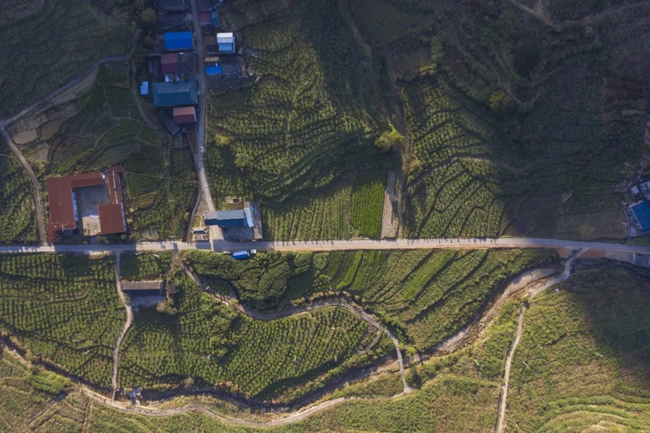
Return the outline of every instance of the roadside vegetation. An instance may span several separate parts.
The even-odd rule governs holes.
[[[0,8],[0,118],[5,118],[20,111],[70,81],[103,57],[126,54],[130,40],[130,32],[126,15],[118,9],[131,2],[121,1],[96,2],[69,0],[46,0],[40,1],[4,0]],[[103,7],[110,6],[107,11],[103,11],[93,5],[103,3]]]
[[[261,310],[283,308],[323,296],[345,294],[352,296],[357,303],[378,316],[383,323],[396,329],[401,342],[420,351],[425,351],[454,333],[470,321],[474,314],[486,305],[491,297],[510,278],[526,269],[552,260],[554,256],[548,252],[513,250],[444,251],[374,251],[284,254],[261,254],[248,261],[236,261],[227,255],[190,251],[185,256],[193,268],[213,289],[227,294],[234,291],[242,303]]]
[[[0,255],[0,329],[19,348],[26,351],[29,359],[54,365],[97,386],[104,387],[110,386],[112,369],[112,350],[125,319],[124,307],[119,302],[116,290],[114,260],[112,256],[93,258],[68,254],[26,254],[22,255]]]
[[[36,243],[38,239],[36,221],[34,213],[34,201],[31,182],[26,171],[19,161],[12,153],[8,146],[0,138],[0,204],[0,244],[7,243]]]

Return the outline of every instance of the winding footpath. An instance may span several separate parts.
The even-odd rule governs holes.
[[[133,314],[131,305],[128,304],[126,297],[121,287],[120,262],[120,254],[115,254],[116,272],[116,286],[118,295],[126,310],[127,318],[122,331],[117,339],[113,353],[113,366],[112,385],[113,389],[112,400],[115,400],[116,394],[118,387],[118,377],[119,355],[120,346],[125,336],[133,322]]]
[[[523,330],[523,322],[526,306],[522,306],[518,319],[517,327],[514,339],[506,359],[504,377],[504,383],[502,387],[502,391],[499,406],[499,415],[497,429],[497,433],[504,433],[506,425],[505,419],[507,404],[507,398],[512,361],[517,347],[521,338]],[[550,279],[544,284],[530,292],[527,299],[530,301],[545,290],[552,286],[567,280],[571,275],[570,270],[574,260],[586,251],[586,249],[582,249],[569,257],[566,262],[564,271],[557,276]]]
[[[9,147],[24,167],[28,174],[32,183],[36,216],[37,220],[40,241],[42,245],[47,245],[47,235],[44,214],[41,199],[41,194],[39,182],[35,174],[30,165],[5,129],[5,122],[0,120],[0,133]]]

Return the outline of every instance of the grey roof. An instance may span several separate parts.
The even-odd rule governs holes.
[[[161,281],[131,281],[121,280],[122,291],[162,291],[163,282]]]
[[[239,210],[238,210],[216,211],[216,219],[219,220],[223,220],[244,219],[245,217],[243,208]]]

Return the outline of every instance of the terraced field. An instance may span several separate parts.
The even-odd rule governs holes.
[[[0,203],[3,203],[0,207],[0,243],[35,243],[38,239],[36,223],[34,212],[34,202],[31,183],[26,171],[1,138],[0,141]]]
[[[260,400],[280,399],[290,400],[318,388],[351,368],[366,365],[378,356],[390,352],[391,344],[381,344],[365,354],[356,354],[355,350],[362,351],[371,343],[374,334],[367,335],[368,325],[344,309],[336,308],[320,309],[310,313],[266,322],[249,319],[193,285],[181,272],[174,277],[180,294],[163,308],[137,311],[134,324],[122,344],[121,353],[119,384],[126,387],[141,386],[163,389],[183,385],[209,385]]]
[[[648,347],[650,324],[648,313],[648,272],[632,270],[592,270],[580,273],[558,287],[559,293],[550,291],[535,299],[525,317],[524,332],[514,358],[506,419],[509,431],[580,431],[600,429],[610,431],[646,431],[650,426],[648,416],[650,405],[648,366]]]
[[[351,195],[359,181],[363,183],[368,171],[382,171],[397,164],[395,155],[382,155],[374,143],[383,127],[377,110],[371,101],[376,92],[377,74],[373,69],[372,62],[355,43],[349,28],[339,13],[336,0],[296,2],[289,11],[258,25],[247,27],[243,34],[243,43],[262,52],[262,59],[250,59],[252,69],[262,78],[260,83],[250,88],[221,94],[212,94],[209,98],[209,143],[207,148],[206,163],[213,196],[219,204],[228,195],[253,197],[261,202],[267,218],[268,233],[275,239],[311,239],[321,235],[344,239],[354,235],[376,235],[375,223],[377,203],[369,208],[371,227],[360,226],[352,217],[348,208],[353,208]],[[354,181],[358,173],[361,180]]]
[[[79,2],[75,0],[35,0],[27,1],[5,0],[0,7],[0,93],[0,118],[5,118],[20,111],[68,82],[101,58],[123,54],[127,51],[130,33],[125,14],[114,14],[111,6],[106,14],[92,6],[90,2]],[[116,2],[104,2],[107,6]]]
[[[120,304],[115,287],[114,261],[112,257],[90,258],[64,254],[36,254],[32,255],[0,255],[0,329],[9,335],[17,345],[27,350],[31,357],[51,363],[98,386],[106,387],[110,385],[112,369],[112,349],[125,319],[124,307]]]
[[[400,332],[399,340],[420,350],[426,350],[461,328],[481,309],[504,282],[524,269],[547,262],[554,257],[550,253],[518,250],[496,251],[379,251],[285,254],[263,254],[244,262],[235,261],[230,256],[194,251],[188,252],[186,258],[192,266],[215,290],[236,291],[241,301],[257,308],[280,308],[305,299],[344,292],[355,295],[361,305],[379,316],[383,322],[392,326]]]

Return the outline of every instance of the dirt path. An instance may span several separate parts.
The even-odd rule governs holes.
[[[47,235],[43,207],[42,207],[40,186],[39,182],[35,174],[30,165],[5,129],[5,122],[0,121],[0,133],[9,147],[24,167],[28,173],[31,181],[33,190],[36,216],[38,227],[41,245],[47,245]]]
[[[112,399],[115,400],[118,384],[119,351],[122,341],[133,322],[133,315],[132,308],[127,302],[126,297],[121,287],[120,265],[121,253],[115,253],[116,271],[116,286],[119,298],[125,307],[127,315],[127,319],[125,323],[122,331],[117,339],[113,353],[113,369],[112,382],[113,392]]]
[[[179,264],[187,275],[195,284],[212,294],[219,297],[226,304],[231,306],[243,314],[255,320],[270,321],[295,315],[323,308],[338,307],[346,309],[358,318],[386,334],[391,340],[395,346],[403,387],[402,395],[413,391],[407,384],[404,364],[398,340],[391,331],[370,315],[343,297],[321,299],[295,307],[280,311],[265,312],[261,312],[246,306],[238,302],[228,302],[236,299],[233,295],[229,296],[224,300],[222,296],[208,289],[202,284],[200,280],[181,259],[175,256],[174,261]]]
[[[505,419],[507,404],[507,398],[511,368],[513,358],[517,347],[520,341],[523,330],[523,322],[526,306],[522,306],[518,319],[517,327],[514,340],[506,359],[504,376],[504,380],[499,406],[499,415],[497,429],[497,433],[504,433],[506,425]],[[588,250],[586,249],[581,249],[566,260],[564,271],[557,276],[550,279],[544,284],[528,293],[528,300],[531,300],[548,288],[567,280],[571,274],[570,270],[574,260]]]

